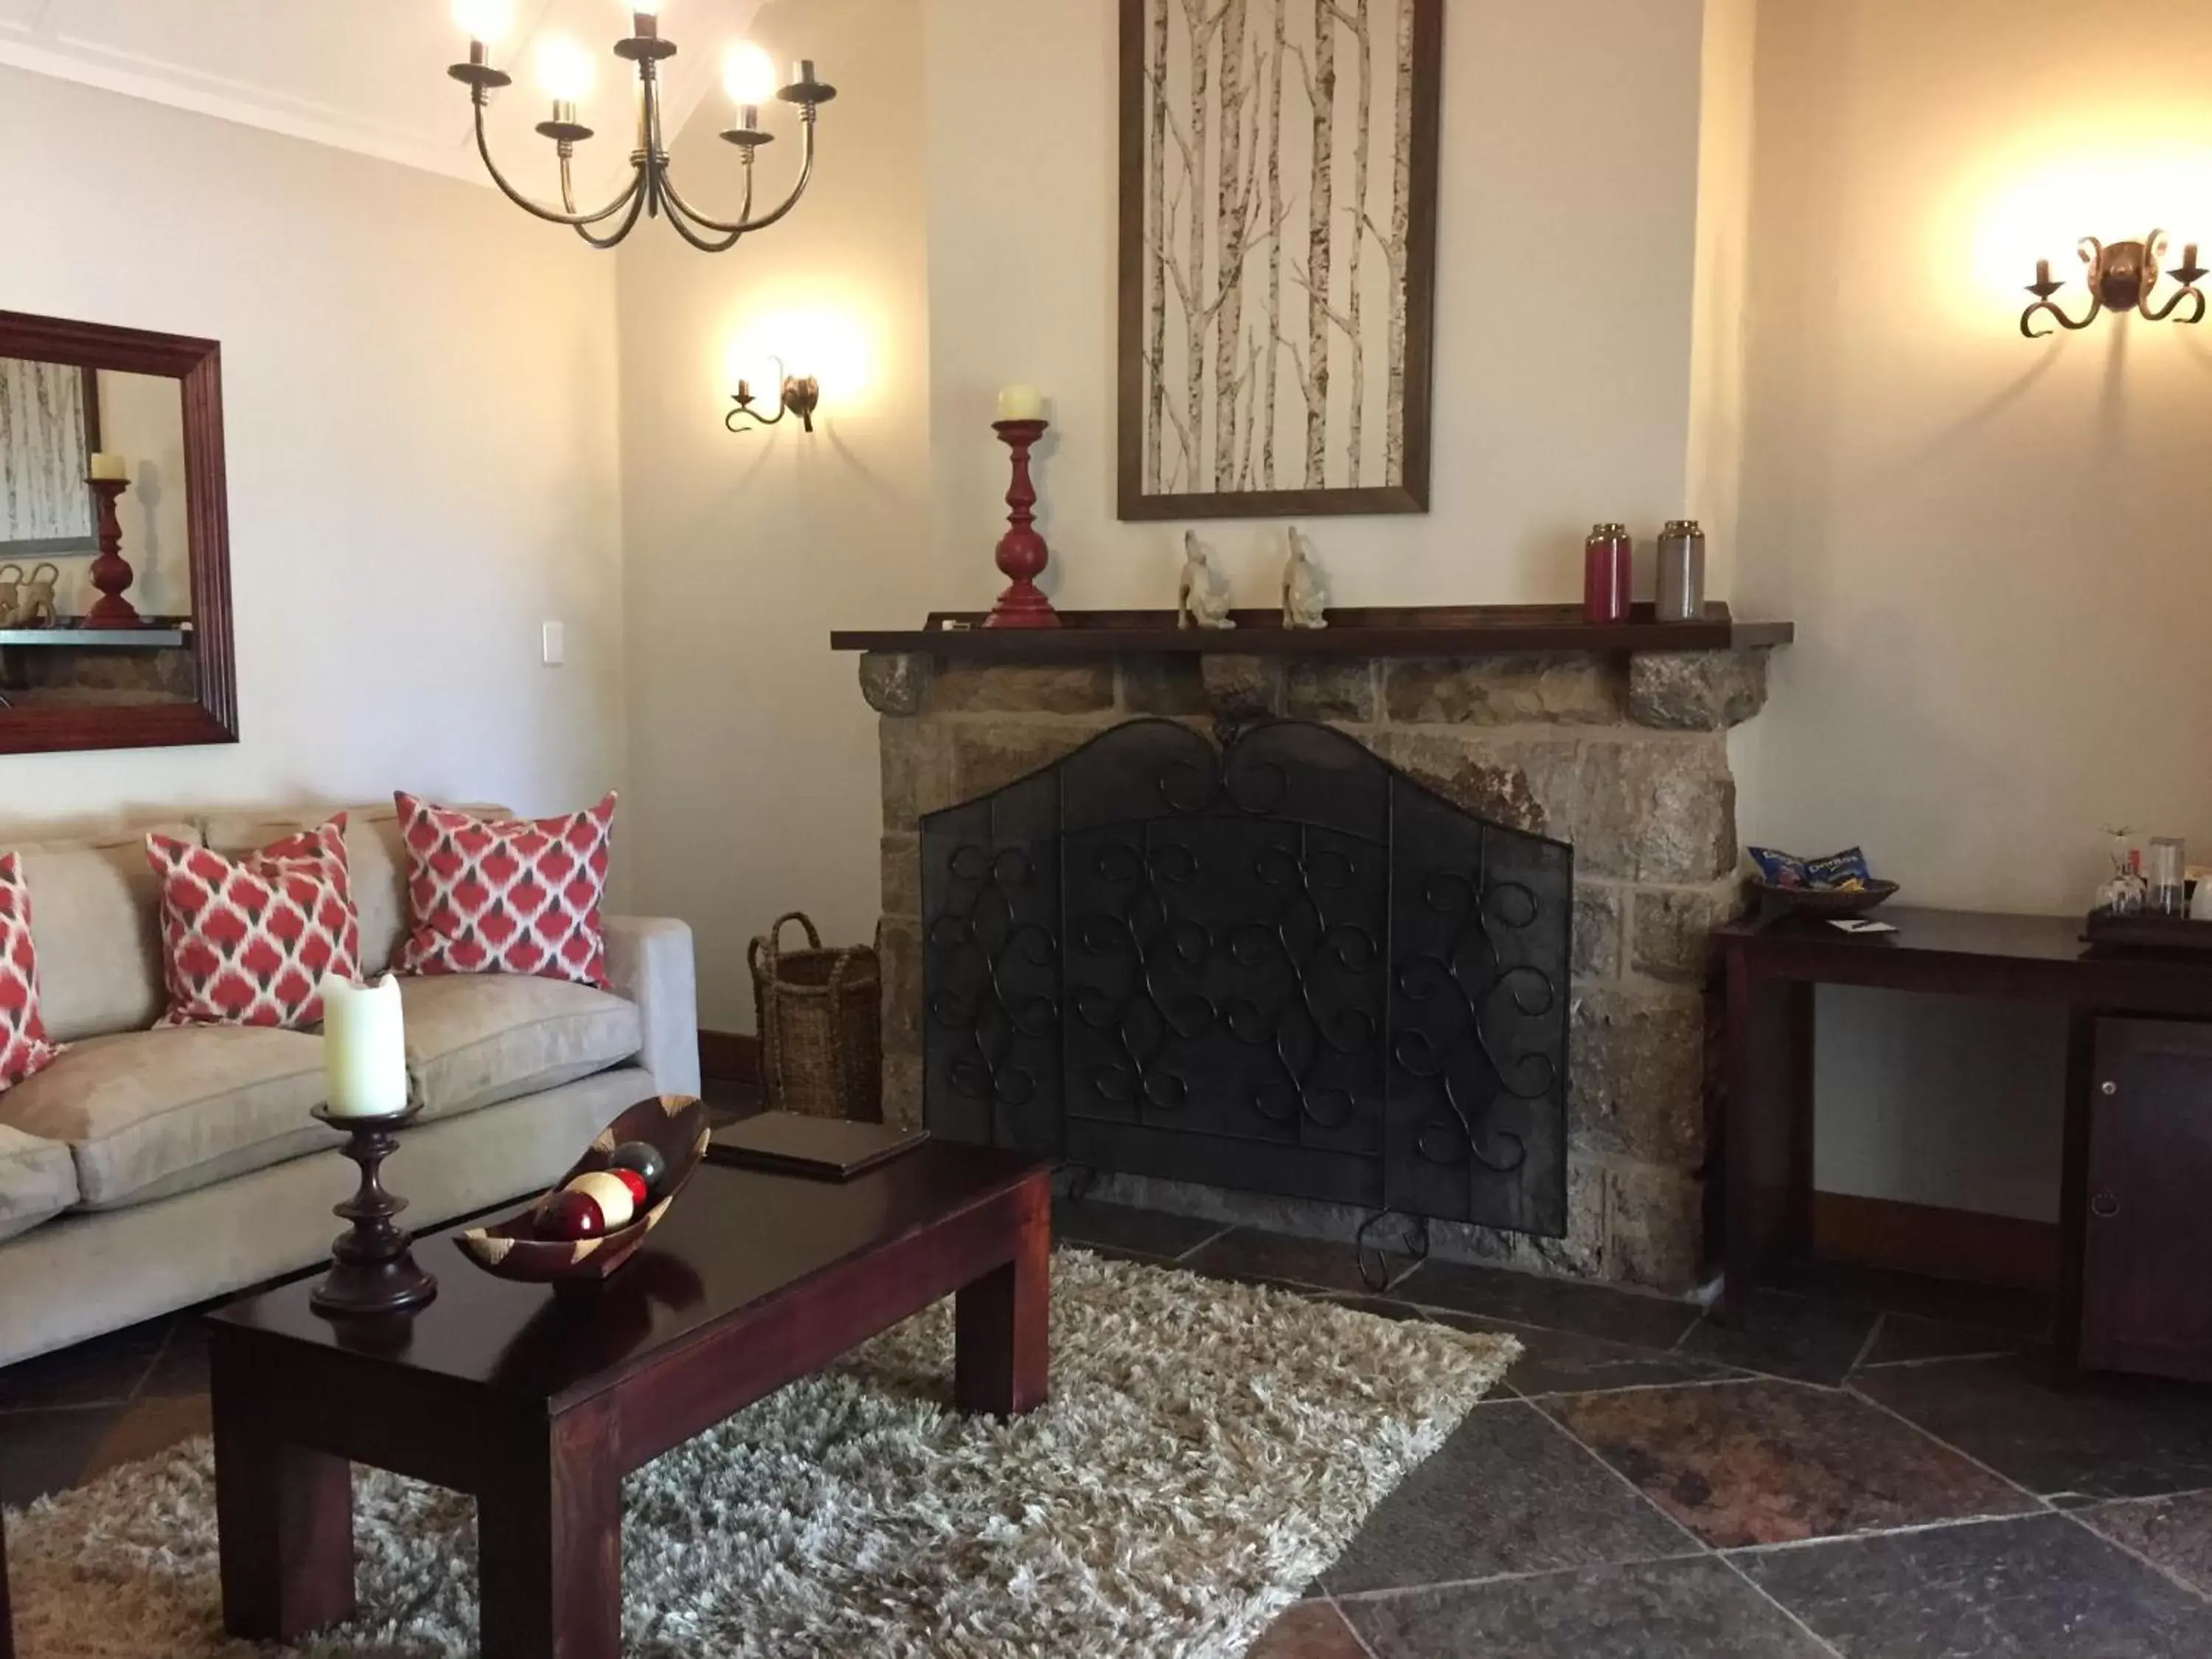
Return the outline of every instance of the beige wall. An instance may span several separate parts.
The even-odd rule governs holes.
[[[1433,513],[1421,517],[1318,520],[1309,525],[1338,603],[1514,602],[1578,598],[1581,541],[1595,519],[1623,518],[1648,535],[1684,510],[1702,29],[1699,0],[1454,0],[1448,9],[1443,92]],[[1183,526],[1117,524],[1113,497],[1116,186],[1116,5],[1011,0],[935,0],[926,7],[933,467],[943,605],[988,605],[998,586],[989,553],[1004,525],[1005,453],[988,431],[995,387],[1019,380],[1045,388],[1055,427],[1038,472],[1058,602],[1078,607],[1171,605]],[[1202,526],[1243,603],[1268,603],[1279,589],[1280,522]]]
[[[763,9],[756,36],[781,61],[806,54],[841,93],[822,112],[822,162],[805,203],[788,221],[720,257],[692,252],[661,226],[646,225],[620,253],[627,591],[637,902],[688,917],[698,929],[702,1024],[713,1030],[752,1029],[744,945],[782,909],[805,908],[841,943],[866,939],[878,912],[876,726],[857,690],[855,659],[827,650],[833,626],[916,622],[944,588],[927,569],[927,325],[923,290],[921,24],[905,0],[787,0]],[[821,379],[823,407],[811,437],[789,419],[772,431],[732,436],[722,425],[738,368],[762,390],[770,383],[768,353]],[[686,197],[703,204],[732,201],[734,154],[714,136],[729,112],[710,106],[696,118],[675,153]],[[781,113],[761,165],[763,194],[791,175],[795,131]]]
[[[489,191],[214,119],[0,68],[0,187],[10,229],[0,240],[0,307],[211,337],[222,342],[243,741],[227,748],[0,757],[0,823],[75,819],[171,805],[374,797],[398,786],[546,811],[592,798],[622,771],[621,603],[612,265],[522,218]],[[539,622],[567,620],[569,666],[538,665]]]
[[[2212,244],[2212,10],[2170,9],[2154,28],[2117,27],[2109,9],[2057,0],[1779,0],[1759,20],[1750,357],[1738,597],[1747,608],[1796,617],[1800,642],[1777,658],[1771,708],[1739,738],[1742,823],[1748,837],[1816,853],[1855,840],[1920,903],[2059,912],[2084,909],[2103,861],[2100,825],[2118,822],[2212,846],[2212,653],[2205,647],[2211,611],[2212,336],[2128,318],[2057,340],[2023,341],[2015,325],[2038,254],[2071,273],[2075,237],[2131,238],[2159,224]],[[1862,998],[1832,1000],[1823,1056],[1823,1186],[2037,1215],[2055,1206],[2058,1038],[2034,1011],[1906,1011]]]

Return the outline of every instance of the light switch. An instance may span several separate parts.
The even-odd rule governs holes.
[[[548,621],[542,625],[542,658],[545,666],[560,666],[565,663],[565,627],[562,622]]]

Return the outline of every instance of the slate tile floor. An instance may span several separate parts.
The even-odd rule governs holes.
[[[2192,1659],[2212,1655],[2212,1391],[2113,1378],[2058,1385],[2047,1375],[2046,1308],[2038,1298],[1835,1269],[1810,1270],[1733,1326],[1656,1297],[1441,1262],[1423,1263],[1383,1297],[1362,1286],[1349,1249],[1090,1204],[1067,1204],[1055,1218],[1063,1240],[1226,1277],[1269,1279],[1386,1315],[1515,1334],[1526,1351],[1503,1385],[1378,1510],[1344,1555],[1255,1648],[1253,1659]],[[206,1429],[205,1358],[192,1317],[181,1315],[0,1371],[0,1500],[16,1505]]]

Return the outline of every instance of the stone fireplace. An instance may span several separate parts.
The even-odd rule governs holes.
[[[992,794],[1065,758],[1107,731],[1141,719],[1170,721],[1209,740],[1211,754],[1264,721],[1308,721],[1340,733],[1469,817],[1572,847],[1571,957],[1561,1020],[1565,1052],[1561,1201],[1516,1212],[1512,1227],[1443,1218],[1429,1229],[1435,1254],[1683,1291],[1700,1272],[1709,1164],[1706,935],[1739,908],[1735,801],[1725,734],[1764,705],[1766,645],[1788,638],[1787,629],[1727,630],[1723,649],[1545,650],[1462,655],[1416,654],[1402,629],[1364,655],[1356,630],[1329,642],[1334,655],[1273,653],[1279,635],[1254,630],[1255,651],[1060,650],[1056,661],[969,655],[957,633],[935,649],[867,650],[860,662],[862,692],[881,719],[886,1116],[920,1121],[925,1108],[923,816]],[[1097,1197],[1352,1241],[1378,1206],[1317,1197],[1309,1182],[1258,1192],[1123,1165],[1097,1178]],[[931,1108],[944,1109],[941,1066]]]

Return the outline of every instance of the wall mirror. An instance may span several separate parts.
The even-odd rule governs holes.
[[[214,341],[0,311],[0,753],[224,743],[237,738],[219,351]]]

